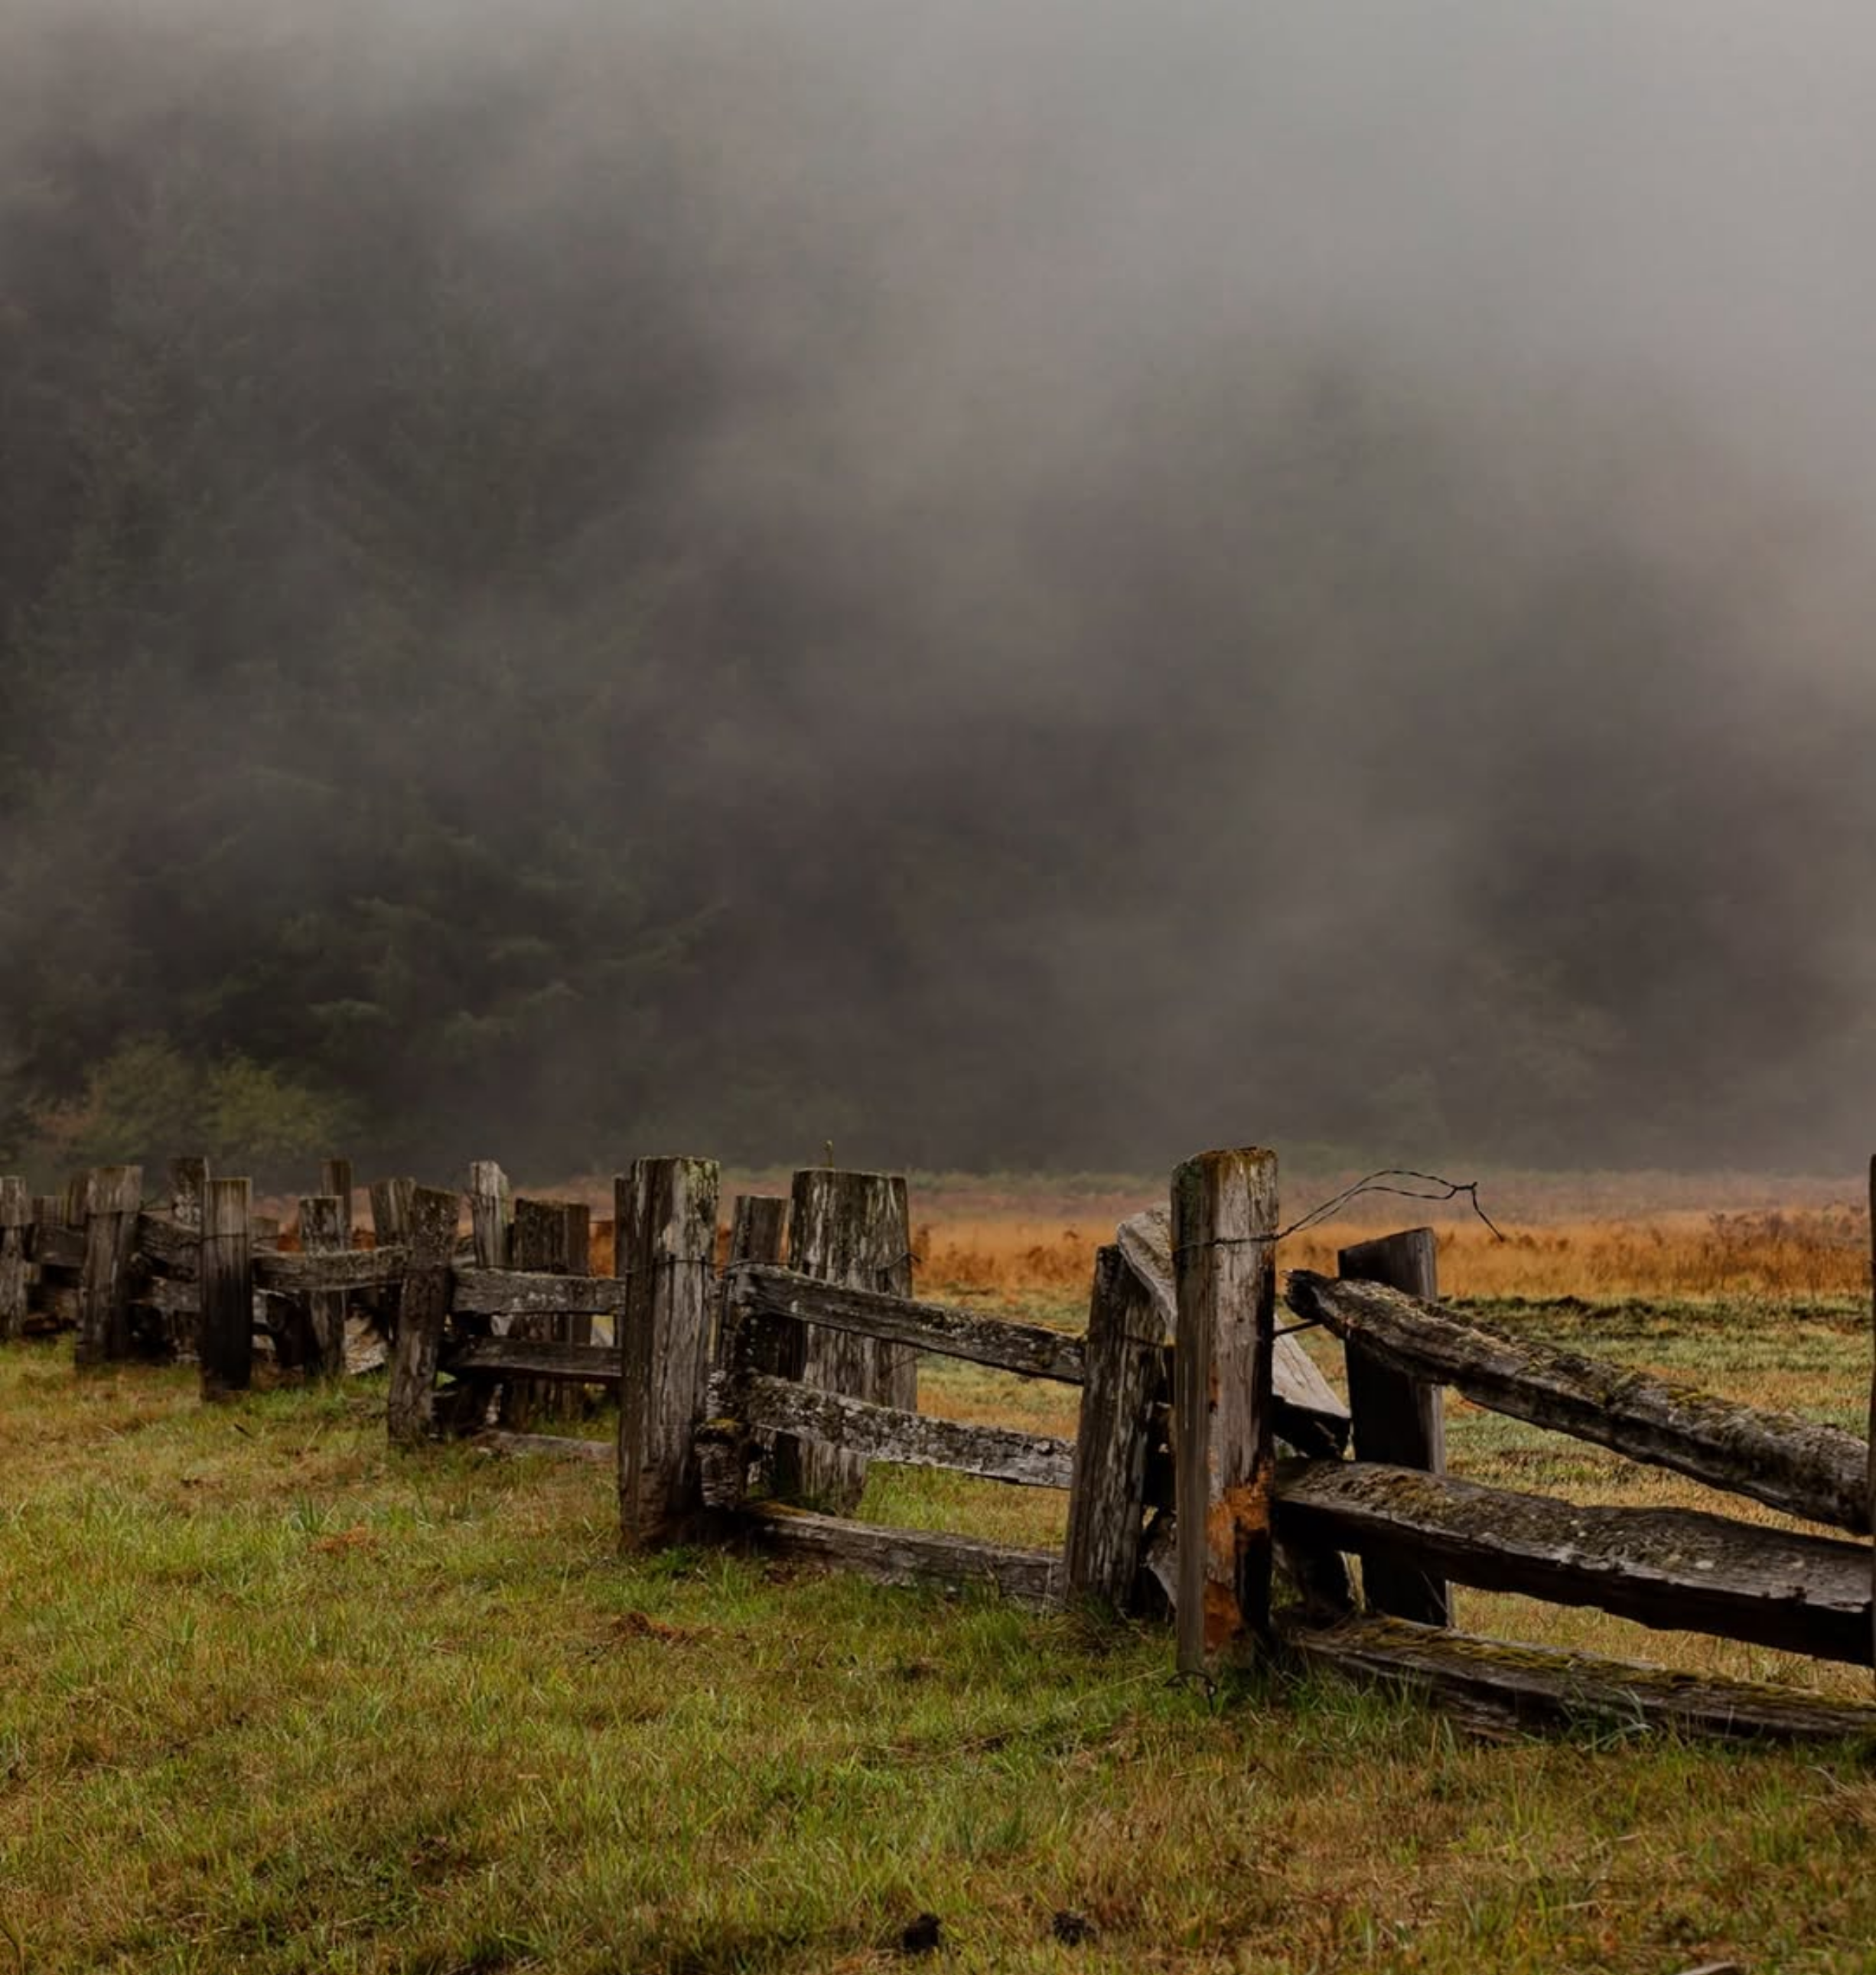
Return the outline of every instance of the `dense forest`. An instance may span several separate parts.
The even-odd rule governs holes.
[[[1147,1168],[1201,1142],[1261,1139],[1419,1160],[1822,1164],[1862,1145],[1876,1053],[1870,563],[1822,485],[1645,364],[1497,349],[1463,281],[1390,312],[1388,279],[1313,281],[1338,210],[1217,79],[1244,51],[1143,47],[1123,14],[1023,7],[915,29],[856,6],[532,9],[526,40],[503,8],[139,8],[83,2],[12,10],[0,50],[0,1158],[36,1168],[195,1148],[279,1173],[326,1149],[434,1171],[480,1153],[547,1175],[659,1149],[939,1165]]]

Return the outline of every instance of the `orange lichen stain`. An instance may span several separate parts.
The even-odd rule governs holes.
[[[1243,1614],[1230,1587],[1208,1580],[1205,1585],[1204,1603],[1204,1641],[1207,1653],[1217,1652],[1243,1635],[1246,1628]]]

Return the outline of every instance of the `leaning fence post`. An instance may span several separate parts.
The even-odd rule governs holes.
[[[1181,1672],[1204,1672],[1211,1657],[1244,1638],[1255,1646],[1269,1638],[1273,1547],[1274,1243],[1277,1224],[1277,1158],[1272,1151],[1247,1149],[1206,1152],[1183,1162],[1173,1174],[1171,1231],[1178,1308],[1174,1422],[1178,1528],[1177,1651]]]
[[[22,1335],[27,1313],[28,1285],[25,1245],[30,1209],[25,1180],[18,1176],[0,1177],[0,1343],[16,1340]]]
[[[407,1448],[422,1444],[430,1431],[435,1413],[435,1379],[449,1304],[461,1197],[454,1191],[412,1185],[406,1224],[406,1264],[401,1288],[387,1404],[387,1428],[393,1444]]]
[[[1096,1254],[1086,1339],[1086,1369],[1076,1443],[1065,1559],[1066,1581],[1070,1595],[1101,1599],[1118,1611],[1130,1606],[1142,1546],[1145,1473],[1151,1438],[1149,1409],[1161,1373],[1165,1340],[1155,1301],[1116,1246],[1102,1246]]]
[[[633,1549],[665,1541],[679,1533],[702,1506],[695,1434],[714,1356],[714,1268],[720,1172],[715,1161],[688,1158],[639,1158],[615,1184],[616,1270],[627,1284],[620,1320],[621,1373],[618,1479],[622,1541]]]
[[[74,1359],[80,1369],[130,1356],[129,1264],[135,1237],[135,1223],[141,1202],[142,1168],[114,1165],[93,1170],[87,1188],[84,1259],[80,1277],[78,1321]]]
[[[909,1218],[905,1182],[902,1176],[809,1168],[794,1175],[789,1218],[790,1268],[846,1286],[909,1296],[912,1292]],[[812,1325],[797,1326],[793,1360],[782,1372],[819,1388],[914,1411],[918,1404],[917,1355],[908,1348]],[[786,1438],[778,1439],[775,1462],[777,1490],[799,1495],[835,1513],[850,1513],[861,1497],[867,1470],[866,1458],[843,1448]]]
[[[310,1291],[307,1303],[314,1365],[320,1376],[330,1379],[340,1378],[346,1370],[346,1326],[350,1296],[343,1289]],[[301,1250],[310,1256],[346,1253],[350,1246],[343,1223],[343,1203],[337,1194],[303,1197],[298,1203],[298,1225]]]
[[[206,1185],[199,1270],[198,1352],[203,1399],[215,1400],[248,1388],[252,1381],[253,1300],[250,1231],[251,1182],[247,1178],[211,1178]]]
[[[1442,1474],[1446,1468],[1441,1388],[1394,1370],[1352,1340],[1345,1354],[1355,1458]],[[1424,1227],[1352,1246],[1339,1251],[1338,1270],[1342,1279],[1377,1283],[1430,1303],[1437,1301],[1437,1241],[1433,1230]],[[1362,1555],[1365,1602],[1371,1610],[1433,1626],[1451,1624],[1451,1595],[1445,1580],[1377,1551]]]

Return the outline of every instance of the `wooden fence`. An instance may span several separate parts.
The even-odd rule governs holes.
[[[136,1168],[100,1168],[44,1199],[0,1179],[0,1338],[69,1327],[81,1370],[127,1358],[193,1352],[209,1399],[246,1386],[259,1334],[289,1372],[333,1377],[343,1371],[347,1313],[363,1307],[389,1337],[388,1431],[400,1446],[468,1433],[491,1448],[614,1462],[625,1543],[737,1539],[895,1580],[988,1584],[1028,1602],[1094,1599],[1119,1611],[1171,1605],[1182,1670],[1270,1656],[1411,1685],[1469,1711],[1536,1720],[1593,1710],[1734,1734],[1832,1736],[1876,1731],[1876,1707],[1471,1638],[1451,1629],[1451,1584],[1523,1594],[1859,1666],[1873,1654],[1870,1449],[1856,1436],[1483,1329],[1438,1306],[1434,1237],[1424,1228],[1342,1251],[1339,1280],[1296,1272],[1286,1285],[1294,1325],[1277,1325],[1276,1158],[1255,1150],[1201,1155],[1175,1172],[1168,1211],[1135,1216],[1096,1254],[1084,1336],[914,1299],[904,1181],[817,1169],[797,1174],[790,1199],[742,1196],[719,1234],[718,1168],[705,1159],[642,1159],[615,1183],[612,1273],[593,1275],[584,1205],[513,1200],[499,1167],[478,1163],[465,1195],[394,1179],[370,1188],[371,1230],[352,1228],[350,1169],[331,1162],[289,1237],[251,1213],[248,1185],[179,1161],[165,1204],[146,1206]],[[1471,1484],[1445,1473],[1440,1389],[1450,1385],[1474,1403],[1606,1447],[1849,1536],[1782,1529],[1694,1510],[1595,1508]],[[875,1459],[1069,1492],[1068,1535],[1059,1552],[859,1523],[852,1514]],[[918,1409],[919,1359],[954,1359],[1080,1389],[1075,1440],[938,1418]],[[617,1397],[613,1441],[527,1430],[580,1407],[582,1388]],[[1341,1340],[1350,1401],[1345,1405],[1293,1333],[1312,1327]]]

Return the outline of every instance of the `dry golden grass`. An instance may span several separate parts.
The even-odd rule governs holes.
[[[1579,1219],[1503,1225],[1502,1239],[1476,1219],[1436,1224],[1442,1293],[1457,1297],[1813,1299],[1861,1296],[1870,1287],[1870,1251],[1868,1217],[1845,1205],[1735,1213],[1674,1211],[1644,1219]],[[928,1293],[1067,1290],[1089,1283],[1094,1248],[1112,1237],[1112,1224],[1017,1214],[922,1219],[916,1241],[921,1284]],[[1329,1222],[1282,1244],[1278,1265],[1335,1272],[1337,1249],[1416,1224],[1414,1208],[1402,1201],[1399,1214]]]

